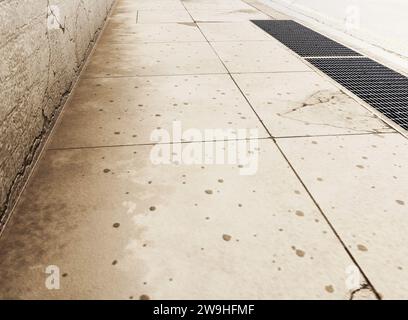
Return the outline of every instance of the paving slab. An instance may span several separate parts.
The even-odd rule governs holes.
[[[192,18],[186,10],[145,10],[138,12],[138,23],[159,23],[180,22],[193,22]]]
[[[0,240],[0,298],[27,299],[373,299],[378,291],[385,299],[406,298],[408,291],[408,259],[405,253],[408,205],[408,142],[322,76],[318,75],[293,52],[249,22],[253,19],[286,18],[279,13],[252,0],[244,2],[237,0],[118,0],[101,38],[64,110]],[[258,137],[195,136],[209,129],[257,130]],[[177,123],[182,131],[193,129],[180,143],[154,143],[151,133],[170,133],[169,139],[181,140],[172,133]],[[50,268],[60,272],[61,290],[49,290],[46,271]],[[229,150],[253,160],[252,174],[244,175],[246,167],[228,155]],[[353,261],[357,262],[373,286],[367,285]],[[241,144],[256,148],[240,152],[236,147]],[[269,137],[263,124],[276,139]],[[159,159],[169,164],[155,164]],[[213,152],[222,159],[211,158]]]
[[[341,92],[337,87],[327,80],[314,72],[307,72],[295,73],[234,74],[233,77],[271,134],[276,137],[318,135],[341,134],[352,134],[368,132],[386,132],[395,131],[371,112],[347,95]]]
[[[87,79],[80,82],[74,95],[64,111],[58,129],[52,139],[51,148],[60,148],[88,147],[142,143],[152,143],[151,136],[153,130],[160,128],[172,133],[175,120],[179,122],[184,131],[192,128],[202,131],[209,129],[233,130],[238,129],[257,129],[259,138],[269,136],[229,75],[196,75],[194,76],[175,76]],[[203,141],[200,137],[184,137],[182,141]],[[226,139],[223,135],[216,140]],[[177,141],[181,140],[173,137]]]
[[[276,41],[254,41],[222,42],[211,42],[212,45],[223,62],[231,73],[267,72],[304,71],[311,71],[311,69],[300,59],[291,53],[275,40]]]
[[[376,289],[386,299],[405,299],[408,291],[408,256],[405,249],[408,238],[407,231],[408,225],[408,141],[401,134],[392,134],[349,136],[279,139],[278,143],[314,197]]]
[[[181,1],[175,0],[138,0],[136,1],[119,1],[113,11],[113,14],[121,13],[136,12],[140,10],[156,10],[171,11],[175,10],[177,11],[181,11],[185,10],[184,6],[182,5]]]
[[[251,22],[224,22],[218,23],[214,22],[210,23],[199,23],[198,25],[200,29],[203,33],[208,41],[263,41],[274,40],[271,36],[260,29]]]
[[[138,299],[142,294],[152,299],[303,299],[341,299],[350,297],[350,293],[346,286],[346,269],[352,262],[270,139],[259,143],[260,158],[258,175],[241,176],[237,165],[188,165],[155,166],[149,161],[150,146],[54,151],[48,151],[30,182],[1,240],[0,265],[0,294],[1,298],[82,299]],[[45,286],[45,268],[50,265],[59,266],[61,275],[61,290],[48,290]]]
[[[260,0],[243,0],[243,2],[257,9],[266,14],[274,19],[279,20],[289,20],[293,18],[286,15],[281,12],[275,10],[271,7],[267,5],[264,1]]]
[[[192,23],[171,23],[149,24],[135,24],[130,26],[127,24],[119,25],[117,22],[114,27],[108,29],[101,37],[100,43],[108,42],[115,43],[128,43],[143,42],[147,43],[152,42],[187,42],[206,41],[206,40],[196,25]]]
[[[245,11],[252,12],[256,12],[253,7],[239,0],[210,0],[198,1],[184,0],[182,2],[185,7],[188,11],[220,11],[233,12],[238,11],[247,12]]]
[[[222,21],[226,22],[235,21],[243,21],[256,20],[258,19],[263,20],[270,19],[270,17],[266,15],[255,9],[245,9],[231,10],[228,9],[224,10],[189,10],[190,15],[193,17],[194,21],[200,22],[217,21]]]
[[[84,73],[84,77],[140,76],[141,75],[167,75],[190,74],[199,74],[226,73],[225,69],[208,43],[201,42],[181,43],[147,43],[117,44],[105,42],[107,43],[101,43],[95,51]]]

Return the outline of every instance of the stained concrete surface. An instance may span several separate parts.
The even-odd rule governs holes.
[[[287,53],[287,49],[282,46],[277,40],[273,39],[269,41],[228,41],[230,42],[217,41],[211,43],[218,55],[231,73],[245,73],[268,72],[289,72],[310,71],[311,69],[299,59],[295,56]]]
[[[2,273],[1,292],[4,296],[26,298],[106,298],[125,299],[146,294],[154,299],[289,298],[347,298],[348,294],[344,284],[346,275],[343,270],[353,263],[326,224],[318,211],[272,142],[267,140],[260,143],[262,161],[257,175],[247,177],[239,175],[237,166],[169,166],[155,166],[149,162],[150,146],[57,151],[49,151],[37,171],[36,176],[20,203],[22,213],[14,216],[15,227],[11,226],[2,241]],[[61,280],[62,290],[48,290],[43,284],[43,267],[51,262],[69,275]],[[325,286],[332,286],[335,292],[327,292]],[[232,236],[228,242],[223,239],[223,235]],[[121,223],[119,228],[112,227],[116,223]],[[30,212],[41,213],[33,216]],[[236,185],[242,190],[237,192]]]
[[[248,106],[247,102],[228,75],[206,75],[170,76],[148,77],[83,79],[79,86],[74,97],[64,112],[63,119],[50,144],[51,148],[97,147],[96,146],[151,143],[150,136],[153,128],[159,127],[165,130],[172,131],[173,121],[180,121],[184,129],[193,128],[203,130],[207,128],[244,129],[258,129],[259,138],[269,136],[253,112]],[[193,141],[198,139],[185,139],[182,141]]]
[[[405,244],[408,240],[406,232],[407,226],[408,200],[408,140],[400,135],[391,133],[375,135],[322,137],[285,139],[278,140],[288,158],[328,217],[347,246],[363,268],[375,287],[388,299],[406,298],[408,287],[408,258],[406,254]],[[315,160],[314,154],[319,154],[319,162]]]
[[[249,24],[253,16],[272,17],[239,0],[218,1],[198,0],[119,0],[81,80],[61,116],[53,134],[0,240],[0,298],[135,299],[242,299],[350,299],[405,298],[408,292],[404,248],[408,186],[406,179],[408,146],[406,139],[332,84],[293,53]],[[169,151],[168,156],[177,158],[180,150],[197,147],[211,150],[220,142],[204,137],[202,141],[154,145],[148,135],[158,129],[171,130],[173,121],[179,121],[185,129],[193,128],[200,131],[213,128],[258,129],[259,136],[246,141],[256,146],[247,153],[257,154],[257,171],[252,175],[242,175],[239,163],[155,164],[151,156],[157,147]],[[173,3],[179,3],[168,16],[203,17],[199,23],[170,21],[164,15],[147,13],[151,21],[142,23],[138,19],[146,11],[169,11]],[[60,290],[48,290],[45,270],[50,264],[60,269]],[[294,113],[293,118],[282,117],[286,112]],[[228,11],[227,4],[235,9]]]
[[[313,72],[295,73],[272,73],[250,74],[237,74],[233,76],[257,113],[261,118],[271,134],[275,137],[338,134],[352,134],[370,132],[388,132],[393,130],[369,111],[344,93],[330,82]]]
[[[111,43],[101,44],[96,50],[84,74],[88,78],[118,76],[174,75],[195,74],[205,73],[204,74],[226,73],[225,69],[209,45],[205,42],[172,42],[170,43],[145,43],[142,47],[140,44],[126,43],[115,44]]]

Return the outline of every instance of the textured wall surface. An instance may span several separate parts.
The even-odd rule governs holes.
[[[115,0],[0,0],[0,169],[0,228],[26,178],[56,115],[67,97],[89,51]]]

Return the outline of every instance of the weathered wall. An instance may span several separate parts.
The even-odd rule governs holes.
[[[33,161],[38,154],[42,143],[67,95],[71,89],[83,63],[115,0],[0,0],[0,230],[6,216],[31,168]]]

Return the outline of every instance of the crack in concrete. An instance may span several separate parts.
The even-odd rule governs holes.
[[[362,130],[349,127],[339,126],[327,123],[312,122],[288,116],[291,114],[309,107],[315,107],[324,104],[328,104],[330,103],[335,104],[340,101],[342,101],[343,93],[341,92],[332,93],[331,91],[325,90],[319,90],[310,95],[301,105],[288,111],[284,113],[278,113],[277,115],[283,118],[303,123],[306,125],[314,125],[325,126],[340,129],[350,130],[354,132],[374,133],[378,133],[382,131],[376,129],[368,130]],[[344,97],[348,99],[350,97]]]
[[[294,108],[293,109],[282,114],[280,115],[285,115],[298,111],[307,107],[317,106],[318,105],[331,102],[332,100],[336,100],[337,99],[339,94],[333,94],[332,95],[330,91],[320,90],[314,93],[307,98],[305,103],[304,101],[301,105],[301,106]]]
[[[379,295],[377,296],[372,287],[366,283],[365,283],[361,285],[360,288],[353,290],[350,294],[350,296],[348,300],[355,300],[370,299],[381,300],[381,296]],[[360,298],[359,296],[360,294]]]
[[[53,17],[57,23],[60,30],[62,30],[63,33],[65,33],[66,16],[64,19],[64,26],[59,20],[58,14],[55,13],[51,5],[50,4],[49,0],[47,0],[47,20],[50,16],[54,16]]]

